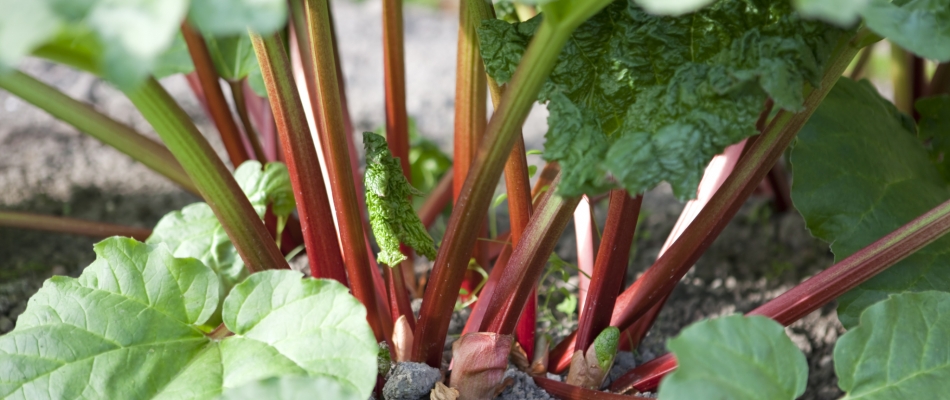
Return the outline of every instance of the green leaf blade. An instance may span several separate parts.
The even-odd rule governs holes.
[[[791,198],[805,219],[808,229],[817,237],[830,243],[838,262],[950,198],[950,190],[934,165],[929,162],[927,152],[915,136],[912,120],[897,111],[891,103],[880,97],[868,81],[858,82],[841,79],[800,132],[791,154],[794,176]],[[846,328],[853,327],[864,309],[891,294],[907,291],[950,290],[950,271],[943,267],[950,259],[942,250],[950,244],[947,238],[942,238],[913,254],[839,298],[838,317]]]
[[[885,0],[870,0],[867,6],[861,13],[867,26],[876,33],[887,38],[902,47],[923,57],[942,61],[950,61],[950,23],[950,0],[912,0],[899,5]]]
[[[360,398],[367,398],[375,383],[377,346],[363,306],[335,281],[304,279],[294,271],[268,271],[256,274],[236,288],[225,301],[223,317],[237,334],[216,343],[196,327],[218,306],[217,278],[212,270],[194,259],[176,259],[164,245],[150,245],[123,238],[110,238],[96,245],[98,259],[84,271],[80,278],[52,277],[32,299],[11,333],[0,337],[0,397],[18,399],[54,398],[211,399],[228,389],[269,378],[292,375],[329,378]]]
[[[680,335],[668,342],[668,347],[676,356],[679,368],[662,381],[659,390],[659,398],[666,400],[705,398],[753,399],[795,399],[803,393],[807,382],[808,368],[804,354],[787,337],[782,326],[769,318],[759,316],[747,317],[736,315],[716,319],[702,321],[684,329]]]
[[[222,394],[219,400],[256,400],[266,398],[280,400],[308,400],[313,398],[316,393],[322,398],[342,400],[363,400],[354,392],[341,385],[335,381],[321,377],[313,378],[292,376],[277,378],[270,378],[231,389]]]
[[[870,307],[861,314],[859,325],[842,336],[834,348],[834,364],[839,386],[848,394],[843,399],[858,399],[929,398],[950,390],[950,348],[946,339],[950,334],[950,293],[928,291],[895,295]]]
[[[366,398],[375,383],[377,344],[366,319],[366,309],[354,298],[348,294],[348,289],[336,281],[328,280],[300,279],[302,274],[290,271],[265,271],[253,275],[234,288],[224,304],[224,322],[238,337],[263,343],[305,370],[311,375],[329,376]]]
[[[695,197],[695,190],[709,160],[728,146],[757,133],[755,123],[766,98],[772,97],[779,107],[795,112],[802,108],[804,82],[817,85],[825,62],[840,31],[820,23],[804,21],[783,3],[720,0],[696,13],[680,17],[651,16],[631,2],[614,2],[578,28],[566,45],[538,100],[547,103],[549,113],[544,158],[562,164],[562,180],[559,190],[562,195],[596,194],[619,186],[632,193],[645,192],[665,180],[671,184],[677,197],[684,199]],[[541,17],[513,25],[500,21],[486,21],[479,30],[481,49],[487,72],[500,82],[508,81]]]

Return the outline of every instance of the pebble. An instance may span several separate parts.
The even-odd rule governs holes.
[[[384,400],[418,400],[421,398],[428,398],[429,394],[437,381],[442,380],[442,375],[440,371],[423,363],[403,362],[399,362],[392,370],[389,375],[388,380],[384,386],[382,391]]]

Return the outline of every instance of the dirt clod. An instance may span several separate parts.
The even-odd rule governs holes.
[[[391,370],[386,383],[383,388],[383,398],[386,400],[417,400],[428,397],[435,384],[442,379],[442,375],[440,371],[423,363],[405,362],[400,362]]]

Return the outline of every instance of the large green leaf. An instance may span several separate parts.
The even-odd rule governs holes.
[[[877,34],[887,38],[902,47],[924,57],[944,61],[950,60],[950,20],[950,0],[860,0],[792,0],[796,7],[804,16],[821,19],[842,26],[851,26],[863,16],[866,26]]]
[[[249,29],[262,34],[269,34],[281,28],[286,24],[287,16],[287,9],[286,2],[281,0],[192,0],[188,18],[200,28],[205,34],[217,36],[226,36],[244,34]]]
[[[221,279],[222,293],[226,293],[236,284],[248,276],[245,266],[224,229],[207,203],[195,203],[185,207],[181,210],[168,213],[157,224],[147,242],[152,244],[163,243],[167,245],[176,257],[190,257],[198,259],[215,271]],[[286,166],[280,163],[269,163],[263,170],[259,162],[251,160],[244,163],[235,171],[235,179],[248,197],[259,216],[263,216],[268,205],[272,205],[275,215],[285,216],[294,210],[295,204],[289,176]]]
[[[366,190],[366,200],[372,230],[380,249],[378,261],[389,266],[395,266],[407,258],[400,250],[400,243],[406,244],[430,259],[434,259],[436,251],[433,240],[421,222],[417,213],[413,210],[410,196],[416,196],[421,193],[411,186],[403,174],[399,159],[392,156],[384,137],[372,132],[364,132],[363,141],[366,152],[367,166],[364,178],[364,183]]]
[[[778,107],[794,111],[802,109],[804,82],[817,84],[839,31],[820,23],[800,20],[787,2],[722,0],[698,12],[682,17],[661,17],[649,15],[630,1],[617,1],[579,27],[568,42],[538,99],[547,103],[549,114],[544,157],[562,164],[561,192],[570,195],[601,192],[618,185],[632,193],[640,193],[668,180],[678,198],[692,198],[708,162],[726,147],[756,133],[755,122],[766,98],[771,97]],[[501,83],[509,80],[542,16],[516,25],[497,20],[485,21],[479,31],[482,55],[488,72]]]
[[[13,331],[0,338],[0,397],[17,399],[70,398],[135,399],[168,398],[208,399],[227,389],[274,376],[301,375],[329,377],[366,399],[375,383],[376,342],[365,318],[365,309],[336,281],[305,279],[294,271],[268,271],[255,274],[239,285],[225,301],[223,314],[227,328],[236,334],[218,342],[207,337],[197,327],[214,312],[219,293],[215,274],[195,259],[176,259],[164,245],[150,245],[123,238],[110,238],[96,245],[97,260],[78,278],[52,277],[32,298]]]
[[[314,378],[298,376],[286,376],[282,377],[274,377],[226,390],[217,400],[259,400],[263,399],[276,400],[311,400],[318,396],[320,398],[338,400],[364,400],[351,390],[330,379],[319,377]]]
[[[786,335],[783,326],[766,317],[733,315],[726,317],[698,322],[683,330],[681,334],[668,342],[669,349],[675,354],[679,368],[662,381],[659,390],[659,398],[664,400],[721,399],[746,399],[750,400],[767,399],[794,399],[803,394],[807,383],[808,369],[805,356]]]
[[[830,243],[836,263],[950,198],[950,191],[935,167],[929,162],[927,152],[914,135],[913,121],[880,96],[870,83],[841,79],[800,132],[791,154],[794,175],[792,198],[812,234]],[[838,316],[845,327],[855,326],[863,309],[891,294],[905,291],[950,290],[950,255],[946,251],[950,243],[950,238],[943,238],[920,250],[839,298]]]
[[[918,131],[918,136],[930,153],[931,162],[935,164],[946,182],[950,182],[950,95],[945,94],[921,99],[916,102],[915,107],[920,116]]]
[[[897,1],[893,3],[886,0],[871,0],[862,13],[866,24],[871,30],[910,51],[923,57],[943,61],[950,61],[950,4],[950,0],[925,0]]]
[[[950,329],[950,293],[929,291],[895,295],[870,307],[860,315],[860,324],[839,339],[834,350],[834,365],[840,388],[848,394],[843,399],[932,399],[941,398],[950,392]]]

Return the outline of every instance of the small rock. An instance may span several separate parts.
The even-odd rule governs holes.
[[[523,372],[512,366],[505,372],[505,379],[510,381],[511,384],[506,387],[496,399],[503,400],[554,400],[556,399],[541,388],[537,386],[531,376]]]
[[[435,384],[442,379],[442,375],[440,371],[423,363],[405,362],[399,362],[391,371],[387,381],[383,388],[383,398],[386,400],[417,400],[428,397]]]

